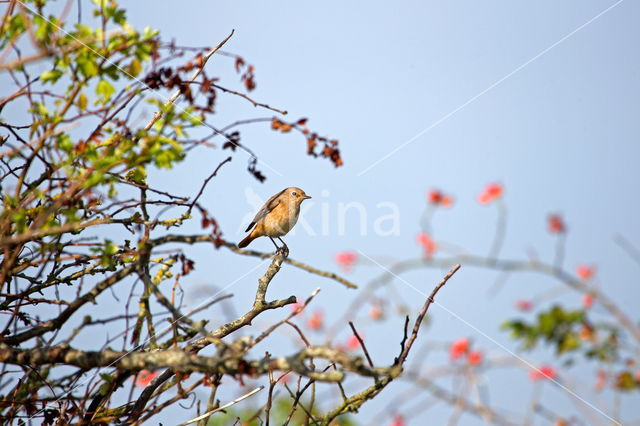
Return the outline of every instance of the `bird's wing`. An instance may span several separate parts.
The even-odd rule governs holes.
[[[258,212],[254,218],[245,231],[248,232],[252,227],[256,225],[257,222],[263,218],[275,208],[280,202],[279,196],[286,190],[282,190],[282,191],[269,198],[263,206]]]

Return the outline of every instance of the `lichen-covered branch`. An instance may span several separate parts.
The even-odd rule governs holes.
[[[377,377],[390,374],[390,369],[367,367],[361,357],[351,355],[343,351],[324,346],[313,346],[305,348],[293,355],[281,357],[268,357],[258,360],[247,360],[243,358],[244,353],[226,349],[223,354],[209,357],[202,356],[180,349],[153,350],[146,352],[126,352],[107,349],[100,351],[84,351],[66,346],[58,346],[46,348],[19,349],[0,344],[0,362],[15,365],[29,365],[33,367],[48,365],[59,365],[74,366],[85,370],[103,367],[110,367],[133,372],[163,368],[168,368],[175,372],[191,373],[196,372],[211,374],[248,375],[254,377],[266,374],[270,371],[291,371],[317,381],[335,382],[344,379],[344,372],[339,370],[319,372],[309,368],[305,362],[310,359],[323,359],[341,366],[343,370],[351,372],[367,377]]]

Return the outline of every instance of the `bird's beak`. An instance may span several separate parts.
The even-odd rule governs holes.
[[[313,197],[306,195],[304,195],[303,197],[303,201],[305,199],[310,199]]]

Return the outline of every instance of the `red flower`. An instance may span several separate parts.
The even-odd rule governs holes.
[[[566,227],[564,222],[561,216],[557,214],[550,214],[548,217],[548,228],[550,233],[555,234],[560,234],[566,232]]]
[[[482,353],[480,351],[474,350],[475,351],[470,351],[467,355],[467,361],[469,365],[474,366],[481,364],[483,357]]]
[[[449,351],[451,359],[455,360],[459,358],[468,352],[470,345],[468,338],[463,338],[456,339],[451,345]]]
[[[323,324],[324,315],[322,311],[314,311],[316,312],[312,313],[307,322],[307,325],[309,329],[316,331],[316,330],[320,330],[322,328]]]
[[[135,385],[138,387],[145,387],[149,385],[154,378],[158,376],[159,372],[157,371],[142,370],[138,374],[135,381]]]
[[[353,350],[357,349],[360,345],[360,343],[356,336],[352,334],[347,340],[346,345],[347,349]],[[361,334],[361,338],[363,338],[364,340],[364,338]]]
[[[588,265],[578,265],[576,268],[576,273],[580,279],[586,281],[590,279],[594,276],[595,272],[595,267]]]
[[[299,302],[294,302],[296,303],[291,304],[290,307],[292,313],[296,312],[297,310],[303,306],[303,304]],[[296,315],[297,315],[300,313],[298,312]]]
[[[392,421],[389,425],[390,426],[405,426],[406,423],[405,422],[404,418],[400,415],[395,415]]]
[[[540,367],[529,372],[529,379],[535,382],[544,379],[549,379],[551,380],[556,378],[557,376],[556,370],[550,366],[545,365]]]
[[[585,295],[584,293],[582,300],[582,304],[584,308],[589,308],[593,305],[594,299],[594,295],[591,293],[586,293]]]
[[[518,310],[523,311],[529,311],[533,308],[533,303],[529,300],[522,299],[516,301],[516,306]]]
[[[451,207],[453,204],[453,197],[446,195],[439,190],[433,189],[427,192],[427,199],[430,204],[437,206],[441,206],[447,208]]]
[[[349,251],[340,252],[335,255],[335,259],[336,263],[340,266],[343,271],[348,273],[352,270],[353,266],[357,260],[357,253]]]
[[[479,203],[485,205],[489,204],[503,195],[503,187],[501,184],[491,183],[486,185],[484,190],[479,194],[477,198]]]
[[[278,381],[283,384],[286,384],[290,382],[291,380],[291,374],[289,373],[287,373],[280,377],[280,378]]]
[[[428,257],[432,256],[437,249],[437,245],[435,241],[427,234],[422,232],[417,235],[417,243],[423,247],[425,252],[425,256]]]
[[[376,303],[376,304],[372,305],[369,311],[369,317],[375,320],[379,320],[383,318],[383,313],[382,308],[380,304]]]
[[[595,386],[594,386],[597,391],[600,391],[604,389],[606,385],[607,379],[607,374],[604,369],[599,369],[596,374],[596,381]]]

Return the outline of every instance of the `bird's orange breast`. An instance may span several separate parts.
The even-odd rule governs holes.
[[[260,233],[260,235],[266,235],[272,237],[281,237],[288,233],[296,223],[299,215],[299,206],[287,203],[280,203],[259,222],[256,227],[256,231]]]

